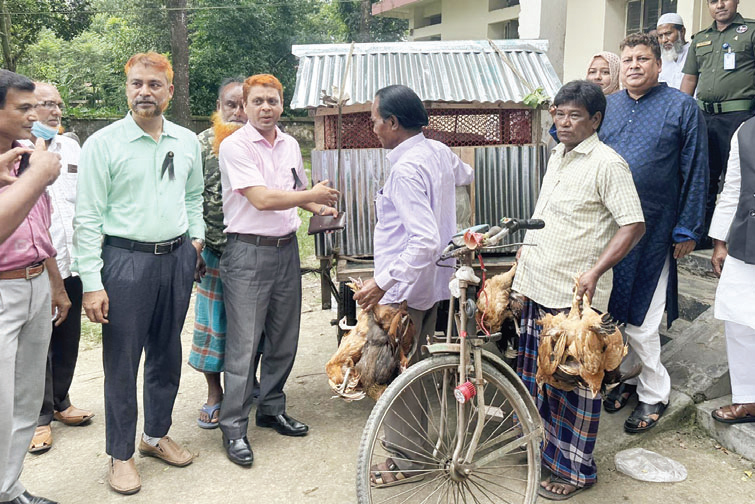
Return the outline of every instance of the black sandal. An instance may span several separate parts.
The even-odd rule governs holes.
[[[656,425],[662,416],[667,406],[668,405],[662,403],[650,404],[640,402],[627,420],[625,421],[624,426],[625,431],[629,433],[641,433],[649,430]],[[643,428],[638,425],[642,422],[647,423]],[[650,418],[650,415],[657,415],[657,419]]]
[[[610,413],[614,413],[622,409],[629,401],[636,392],[636,385],[632,385],[624,383],[621,383],[614,388],[604,397],[603,406],[606,412]],[[619,407],[614,406],[618,401]],[[625,398],[624,394],[629,394]]]

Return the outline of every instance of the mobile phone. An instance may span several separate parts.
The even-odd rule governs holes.
[[[25,153],[21,155],[21,157],[18,170],[17,171],[17,175],[20,176],[29,166],[30,153]]]

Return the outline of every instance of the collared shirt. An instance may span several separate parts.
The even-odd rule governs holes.
[[[715,299],[714,315],[717,319],[735,322],[755,329],[755,312],[752,308],[755,304],[755,266],[748,264],[734,257],[727,256],[725,260]],[[732,139],[724,186],[717,203],[709,230],[709,237],[726,242],[740,200],[741,174],[739,143],[739,130],[736,131]]]
[[[621,226],[645,221],[628,164],[612,149],[600,141],[597,134],[593,134],[566,154],[563,143],[556,146],[550,159],[533,217],[544,220],[545,228],[538,230],[527,230],[512,289],[548,308],[563,308],[571,306],[575,277],[593,267],[609,242]],[[610,269],[599,278],[591,305],[599,310],[606,311],[612,286],[612,272]]]
[[[685,64],[691,42],[688,42],[682,46],[682,52],[677,55],[677,59],[674,61],[669,61],[665,59],[662,62],[662,69],[659,76],[659,82],[666,82],[671,88],[680,89],[683,76],[682,70]]]
[[[237,233],[276,237],[284,236],[296,232],[301,223],[296,207],[285,210],[259,210],[250,203],[243,192],[250,187],[261,186],[273,190],[292,191],[306,190],[308,183],[308,178],[304,169],[298,142],[291,136],[284,133],[276,127],[276,137],[272,146],[248,121],[247,124],[222,141],[219,151],[219,159],[223,196],[223,208],[225,229],[225,233]],[[295,178],[292,169],[297,173]]]
[[[139,127],[130,112],[126,117],[98,131],[87,139],[81,153],[74,225],[74,259],[72,270],[80,273],[85,293],[102,289],[101,274],[101,239],[104,234],[144,242],[158,242],[168,240],[188,232],[192,238],[204,239],[204,224],[202,212],[202,199],[203,183],[200,146],[194,133],[165,119],[161,136],[157,142]],[[173,153],[174,180],[170,179],[170,170],[162,170],[169,153]]]
[[[47,193],[43,193],[19,226],[4,242],[0,242],[0,271],[7,271],[22,268],[43,261],[48,258],[55,256],[56,252],[48,231],[51,221],[51,208],[50,199]],[[17,176],[18,164],[12,169],[12,175]],[[0,193],[4,192],[8,186],[0,188]],[[21,146],[18,142],[14,142],[13,147]]]
[[[213,152],[213,145],[215,137],[213,129],[209,128],[197,135],[201,147],[203,164],[204,182],[203,203],[205,227],[205,238],[206,246],[218,254],[222,254],[226,243],[226,236],[223,231],[222,188],[218,157]]]
[[[703,228],[708,181],[708,148],[707,131],[701,110],[690,96],[663,83],[659,83],[638,99],[632,98],[626,90],[607,96],[606,114],[599,135],[602,141],[616,151],[629,165],[641,203],[646,225],[646,232],[639,242],[614,269],[614,284],[608,310],[617,320],[641,326],[649,307],[665,262],[671,252],[673,243],[700,239]],[[669,323],[677,317],[677,286],[674,263],[671,263],[674,274],[670,275],[666,310]]]
[[[48,189],[51,200],[52,210],[52,218],[50,228],[53,244],[57,252],[56,263],[63,279],[67,278],[72,275],[70,268],[73,243],[73,221],[75,208],[77,176],[78,166],[81,148],[76,140],[60,135],[56,135],[47,147],[48,151],[59,154],[61,158],[62,168],[59,176]],[[24,145],[34,148],[34,144],[29,141],[23,141]]]
[[[474,171],[442,143],[427,139],[420,133],[404,141],[386,155],[392,167],[384,186],[375,199],[377,222],[374,232],[374,250],[375,280],[378,286],[386,292],[380,303],[385,304],[399,303],[405,300],[409,307],[419,310],[429,309],[437,302],[449,297],[448,285],[453,269],[436,265],[442,250],[456,232],[456,186],[471,184]]]
[[[725,101],[755,98],[755,22],[744,18],[738,13],[731,24],[723,31],[718,31],[715,20],[708,28],[696,34],[693,38],[683,72],[690,75],[698,76],[697,98],[705,102],[717,103]],[[735,70],[724,70],[724,54],[730,51],[735,54]]]

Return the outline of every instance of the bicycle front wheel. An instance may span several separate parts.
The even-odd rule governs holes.
[[[359,504],[400,503],[514,503],[523,504],[536,502],[540,473],[540,445],[542,430],[539,420],[529,415],[525,401],[511,382],[489,362],[483,362],[483,371],[485,407],[482,413],[484,424],[476,449],[467,456],[479,418],[479,409],[474,398],[462,408],[454,398],[454,389],[459,383],[459,355],[443,355],[430,357],[412,366],[391,384],[375,405],[363,432],[357,467],[357,494]]]

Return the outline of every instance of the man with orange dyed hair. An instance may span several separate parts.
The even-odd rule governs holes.
[[[83,306],[90,321],[102,324],[106,422],[106,451],[109,456],[109,484],[118,493],[129,494],[139,491],[142,484],[134,462],[137,415],[137,371],[144,350],[144,427],[138,448],[142,455],[156,457],[176,467],[192,463],[193,455],[168,437],[173,407],[178,390],[182,360],[180,336],[189,303],[196,265],[204,243],[204,226],[202,202],[203,182],[201,148],[194,133],[167,120],[162,116],[173,94],[173,72],[169,61],[162,55],[151,52],[134,55],[125,66],[127,79],[126,92],[130,110],[126,117],[95,133],[83,145],[79,165],[78,193],[74,222],[73,270],[79,273],[83,286]]]
[[[220,264],[227,320],[225,366],[225,394],[220,411],[219,421],[227,456],[232,462],[244,466],[252,466],[253,454],[247,435],[255,372],[254,357],[264,330],[265,334],[264,350],[261,361],[260,389],[256,417],[257,426],[271,428],[284,436],[304,436],[309,427],[286,414],[286,398],[283,389],[294,362],[298,342],[301,307],[301,275],[296,232],[301,223],[297,213],[297,207],[322,215],[338,215],[334,206],[339,192],[328,187],[326,180],[307,190],[307,178],[297,140],[278,129],[277,123],[283,111],[281,83],[273,75],[254,75],[245,81],[243,87],[244,108],[249,122],[220,143],[219,153],[225,230],[228,240]]]

